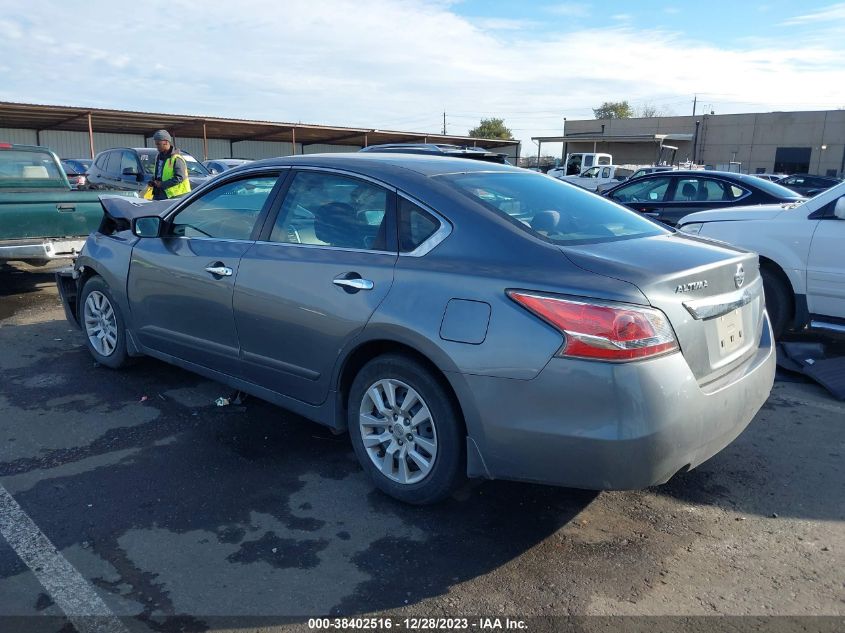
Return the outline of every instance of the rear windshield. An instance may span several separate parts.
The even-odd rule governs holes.
[[[525,173],[474,173],[445,175],[440,177],[456,189],[512,222],[524,230],[553,243],[564,245],[612,241],[671,233],[659,225],[611,201],[554,178],[526,171]]]
[[[1,150],[0,155],[0,187],[7,188],[21,187],[35,188],[67,187],[66,182],[51,154],[46,152],[19,150]]]
[[[751,182],[755,187],[773,196],[780,198],[794,198],[796,199],[804,197],[803,194],[798,193],[784,186],[768,180],[760,178],[756,178]]]

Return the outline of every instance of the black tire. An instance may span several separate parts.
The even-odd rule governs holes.
[[[88,350],[98,363],[110,368],[117,369],[127,366],[130,361],[126,346],[126,330],[121,311],[110,290],[107,283],[99,276],[93,276],[86,281],[81,292],[79,302],[79,318],[83,334]],[[92,313],[88,311],[88,299],[94,295],[92,302],[99,302],[103,307],[102,312],[108,313],[105,306],[110,307],[114,317],[113,322],[115,331],[114,343],[109,345],[111,351],[97,349],[91,339],[92,333],[86,320]],[[95,329],[98,325],[91,324]],[[103,331],[101,326],[99,331]]]
[[[416,505],[432,504],[447,498],[465,478],[465,429],[455,406],[446,389],[432,372],[413,358],[399,354],[387,354],[371,360],[358,373],[351,387],[348,402],[348,426],[353,447],[360,464],[381,491],[399,500]],[[398,422],[385,417],[372,407],[374,419],[384,420],[385,425],[378,433],[390,434],[389,445],[400,453],[391,453],[389,470],[396,466],[396,476],[401,477],[402,461],[406,463],[407,484],[394,480],[377,466],[374,459],[383,459],[389,448],[384,446],[365,447],[361,425],[361,409],[370,408],[374,401],[366,394],[372,387],[377,389],[388,380],[397,387],[394,412],[399,414]],[[412,393],[396,383],[401,383],[415,391],[421,402],[410,407],[406,415],[401,411],[405,398]],[[419,416],[427,421],[416,426],[400,425],[412,415],[415,419],[425,405],[429,414]],[[412,451],[415,457],[432,457],[426,473],[411,456]],[[432,439],[436,448],[433,455],[427,452],[426,445],[419,442]]]
[[[790,326],[794,313],[794,300],[793,295],[782,277],[768,266],[764,266],[760,268],[763,281],[766,307],[775,338],[779,339]]]

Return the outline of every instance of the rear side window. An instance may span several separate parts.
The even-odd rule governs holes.
[[[439,176],[460,192],[507,219],[525,231],[557,244],[578,244],[621,240],[670,233],[666,229],[634,212],[573,185],[535,173],[488,173],[455,174]]]
[[[407,253],[414,251],[440,228],[440,222],[432,215],[417,205],[405,199],[400,197],[399,202],[399,238],[400,252]]]
[[[95,162],[96,167],[102,170],[106,170],[109,153],[103,153],[98,156]]]

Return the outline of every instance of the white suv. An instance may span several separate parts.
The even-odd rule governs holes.
[[[767,307],[776,337],[789,328],[801,328],[808,325],[814,328],[845,332],[845,182],[805,202],[794,204],[763,205],[697,212],[686,216],[679,221],[678,228],[683,232],[726,242],[759,253]]]

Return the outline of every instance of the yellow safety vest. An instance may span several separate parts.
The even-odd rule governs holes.
[[[165,195],[168,199],[186,194],[191,191],[191,187],[187,172],[184,180],[164,190]],[[177,158],[184,158],[180,155],[175,153],[165,160],[162,172],[162,182],[172,179],[174,175],[174,163]]]

